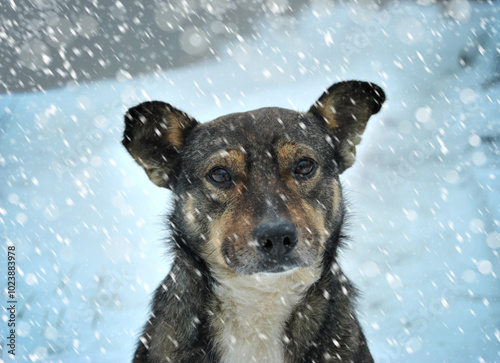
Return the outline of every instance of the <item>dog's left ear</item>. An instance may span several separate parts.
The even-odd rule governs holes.
[[[354,164],[356,152],[355,147],[360,143],[362,134],[370,117],[379,111],[385,99],[385,95],[382,89],[378,86],[372,83],[357,81],[347,81],[334,84],[318,99],[310,109],[309,112],[324,121],[328,133],[339,148],[340,160],[337,160],[340,174]]]

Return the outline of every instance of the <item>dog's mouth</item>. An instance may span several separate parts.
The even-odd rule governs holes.
[[[281,257],[278,259],[268,256],[262,256],[265,258],[261,258],[258,264],[259,271],[256,272],[260,273],[275,274],[287,272],[291,270],[296,269],[300,267],[304,267],[299,258],[293,256],[289,256]]]
[[[237,252],[229,248],[223,252],[227,265],[234,271],[239,274],[244,275],[258,274],[275,275],[287,274],[301,268],[308,267],[315,263],[318,255],[316,249],[306,248],[304,252],[296,250],[284,256],[276,256],[259,253],[255,253],[255,249],[249,249]]]
[[[280,266],[264,270],[265,271],[257,272],[256,274],[265,276],[284,275],[292,274],[301,268],[301,267],[297,266],[293,266],[285,265],[284,266]]]

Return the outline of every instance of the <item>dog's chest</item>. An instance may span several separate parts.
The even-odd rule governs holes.
[[[287,339],[284,332],[285,325],[291,315],[293,307],[302,299],[304,292],[311,283],[303,281],[299,282],[289,276],[274,277],[263,276],[259,277],[239,277],[217,287],[215,292],[217,297],[212,318],[212,326],[216,345],[221,356],[221,361],[225,363],[252,362],[261,362],[280,363],[284,362],[284,345]]]

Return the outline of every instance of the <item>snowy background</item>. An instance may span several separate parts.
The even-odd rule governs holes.
[[[152,184],[120,144],[125,109],[150,98],[169,102],[203,122],[227,113],[273,105],[306,111],[327,86],[339,80],[357,79],[375,82],[385,89],[388,99],[381,112],[372,118],[359,149],[357,164],[342,176],[351,212],[351,247],[342,253],[342,266],[364,293],[359,304],[360,316],[376,362],[500,362],[500,169],[500,2],[458,0],[405,2],[349,2],[311,1],[298,6],[297,2],[260,0],[236,2],[192,0],[156,12],[154,37],[169,41],[151,45],[139,13],[118,1],[110,13],[77,12],[50,0],[24,1],[37,9],[39,22],[20,27],[24,7],[14,0],[2,3],[0,37],[2,56],[0,108],[0,283],[5,290],[7,272],[6,246],[16,245],[18,306],[16,362],[128,362],[147,313],[151,292],[169,270],[170,258],[164,254],[165,218],[171,193]],[[114,18],[117,33],[124,24],[142,25],[146,32],[138,34],[150,48],[142,54],[141,43],[128,42],[102,27],[103,19]],[[7,315],[3,309],[0,324],[0,358],[7,362],[15,360],[6,353]],[[100,46],[102,54],[87,50],[76,41],[98,44],[95,37],[114,40],[119,51]],[[86,66],[97,71],[82,80],[86,68],[68,55],[69,51],[86,53]],[[246,19],[240,30],[233,19]],[[58,31],[60,21],[70,28]]]

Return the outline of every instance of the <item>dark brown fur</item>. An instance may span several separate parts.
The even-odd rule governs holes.
[[[126,114],[123,144],[156,185],[172,189],[175,201],[170,220],[172,231],[171,246],[176,257],[171,271],[156,291],[152,304],[152,314],[145,327],[134,356],[134,362],[218,362],[222,359],[221,344],[212,322],[224,309],[216,288],[230,279],[262,273],[274,274],[291,269],[306,271],[319,264],[318,274],[292,308],[280,335],[284,362],[371,362],[372,358],[355,312],[355,289],[344,275],[337,263],[337,249],[342,244],[345,214],[339,175],[354,162],[356,146],[370,116],[379,111],[385,99],[383,91],[374,84],[356,81],[336,83],[324,93],[308,112],[304,113],[278,108],[267,108],[224,116],[208,123],[200,124],[186,114],[163,102],[146,102],[131,109]],[[297,244],[273,258],[266,248],[276,254],[276,241],[269,236],[270,247],[262,245],[261,230],[269,231],[276,224],[281,227],[277,241],[289,244],[289,234]],[[209,178],[214,169],[221,168],[230,174],[231,182],[223,184]],[[297,173],[299,161],[312,160],[315,170],[305,176]]]

